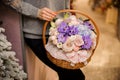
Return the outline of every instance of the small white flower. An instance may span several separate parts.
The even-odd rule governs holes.
[[[62,48],[63,44],[61,43],[57,43],[57,46],[58,48]]]

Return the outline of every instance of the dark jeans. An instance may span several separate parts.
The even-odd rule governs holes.
[[[59,76],[59,80],[85,80],[85,77],[83,73],[80,69],[70,70],[72,69],[65,69],[57,66],[52,63],[47,57],[45,49],[43,45],[43,43],[42,39],[31,39],[25,38],[25,41],[27,45],[31,48],[37,57],[41,60],[48,66],[57,72]]]

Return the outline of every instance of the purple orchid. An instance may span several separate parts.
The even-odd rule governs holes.
[[[93,27],[89,21],[86,21],[82,24],[85,25],[86,25],[86,27],[89,27],[87,28],[93,30]]]
[[[84,45],[81,46],[82,49],[87,49],[87,50],[91,48],[92,44],[93,44],[91,39],[90,36],[83,36],[82,39],[83,37]]]
[[[58,27],[58,32],[61,33],[66,33],[67,32],[69,28],[67,24],[68,23],[65,23],[64,21],[62,22],[61,23]]]
[[[68,26],[67,23],[63,22],[58,26],[58,32],[64,34],[64,36],[69,36],[73,35],[78,34],[79,31],[77,27],[73,26]]]
[[[69,36],[78,34],[79,30],[78,27],[72,26],[71,27],[70,25],[68,34]]]
[[[62,42],[63,43],[67,40],[67,36],[63,35],[65,34],[60,33],[59,35],[58,33],[57,39],[58,37],[58,42]]]

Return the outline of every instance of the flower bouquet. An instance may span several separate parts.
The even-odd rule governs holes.
[[[49,38],[47,43],[46,45],[45,40],[43,36],[43,41],[44,41],[45,47],[48,53],[48,57],[52,62],[58,66],[63,67],[61,68],[74,69],[80,68],[86,65],[90,60],[91,56],[92,56],[94,51],[96,48],[98,41],[98,30],[94,22],[92,23],[90,18],[87,15],[87,19],[84,20],[82,17],[78,18],[74,15],[70,14],[65,14],[63,18],[59,18],[54,21],[51,21],[50,23],[51,25],[49,31]],[[76,12],[75,10],[67,10],[69,11]],[[79,10],[78,13],[80,13]],[[84,16],[86,17],[85,14]],[[44,29],[43,32],[45,31]]]

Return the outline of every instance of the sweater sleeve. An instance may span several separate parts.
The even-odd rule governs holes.
[[[37,18],[38,8],[28,3],[21,0],[2,0],[5,4],[10,6],[20,13],[24,15],[32,17]]]
[[[65,0],[65,7],[66,9],[70,9],[70,0]]]

